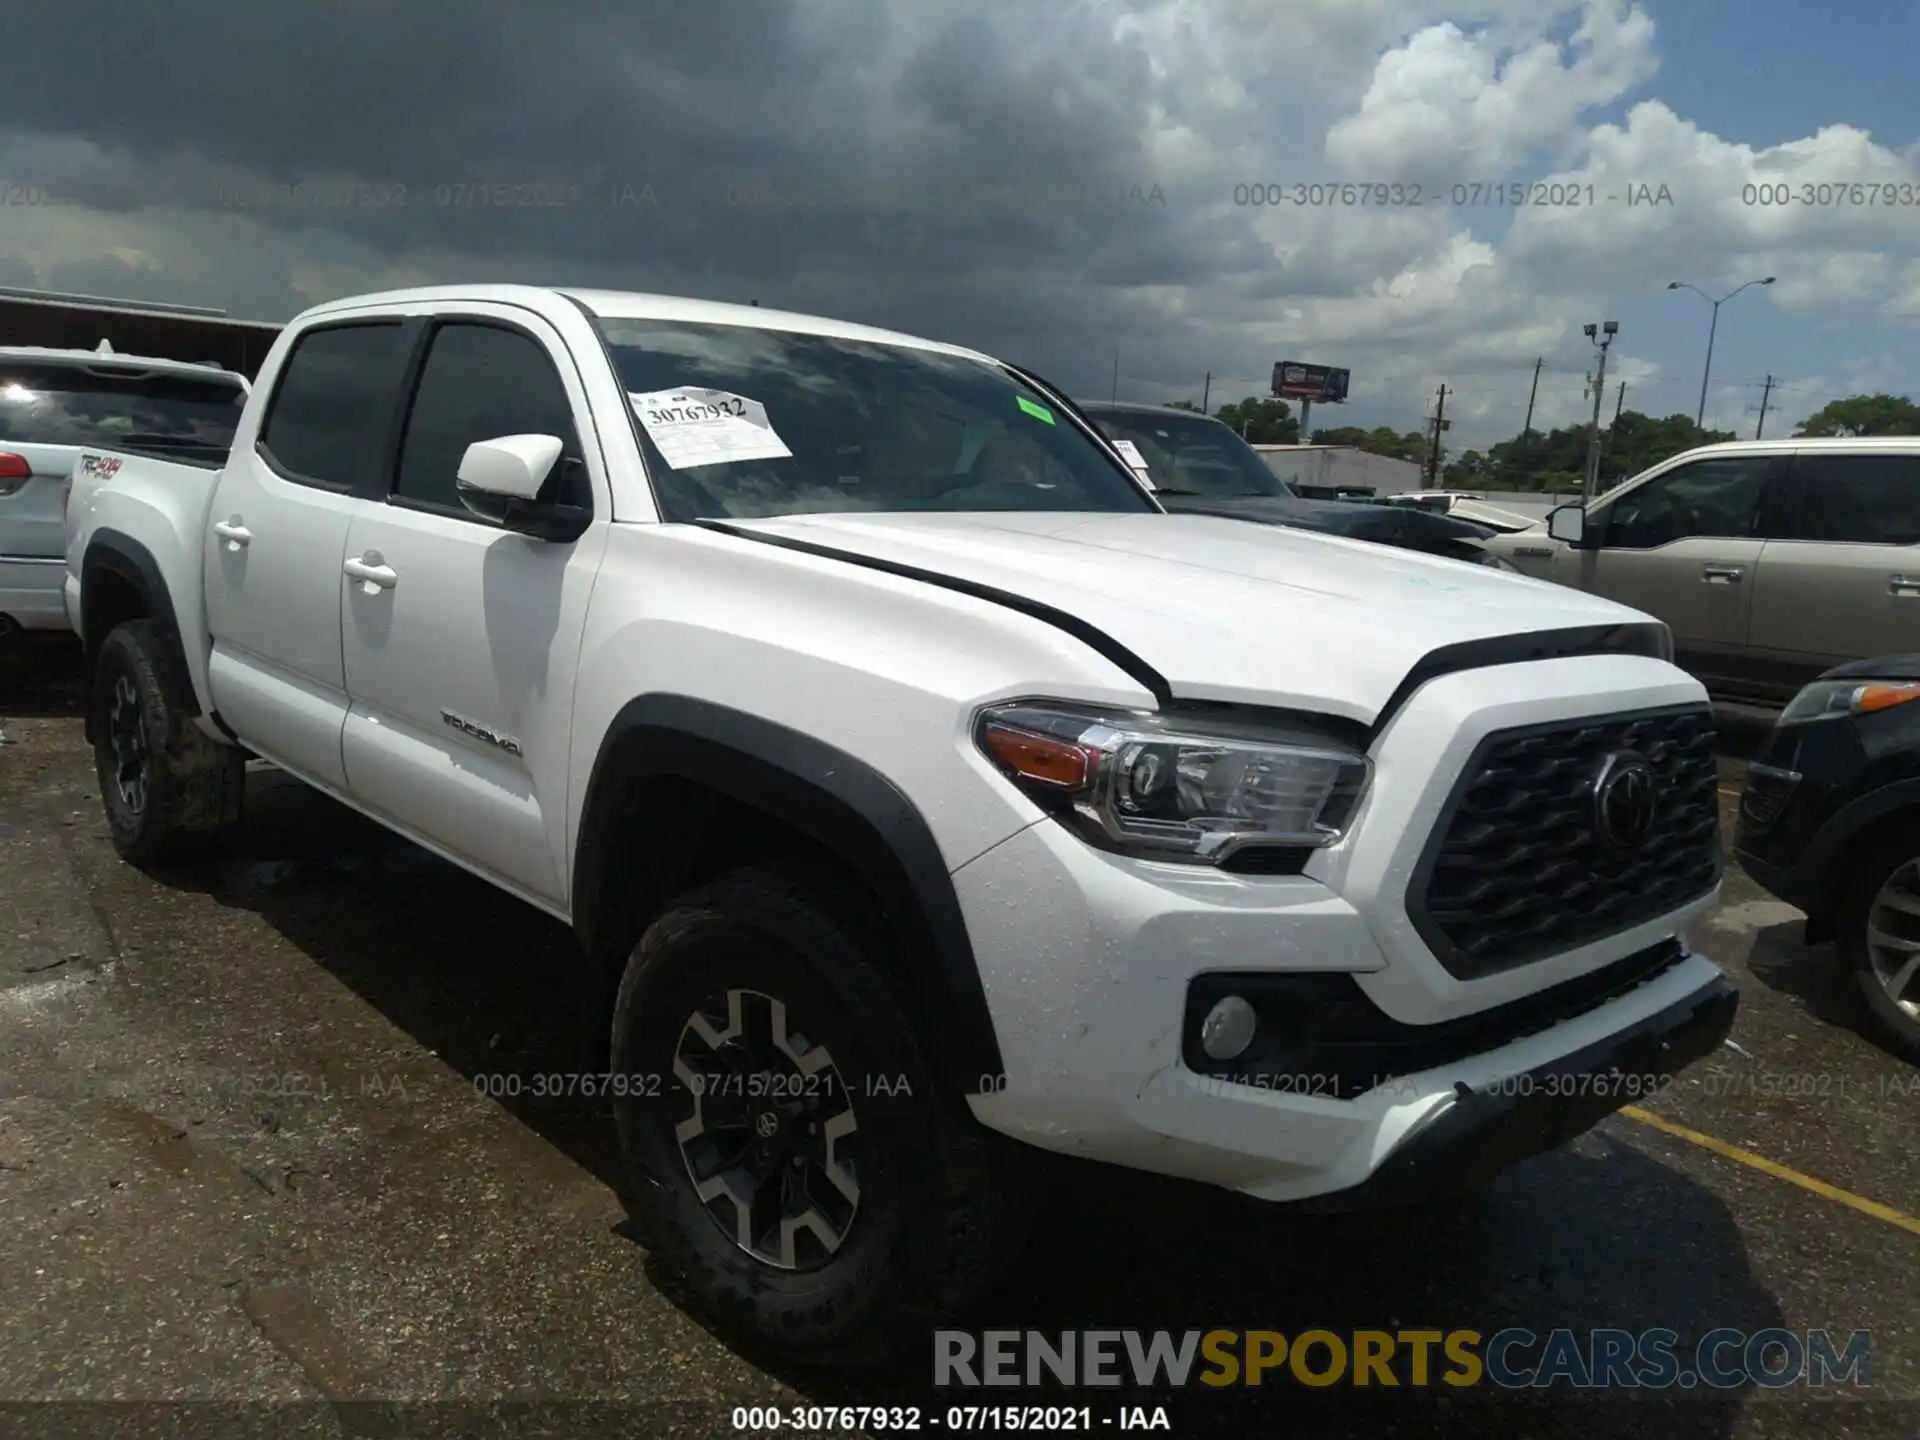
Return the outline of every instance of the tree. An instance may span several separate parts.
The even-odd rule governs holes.
[[[1586,425],[1575,425],[1496,443],[1487,451],[1487,469],[1479,487],[1517,491],[1577,491],[1583,487],[1587,460],[1588,440]],[[1629,477],[1673,455],[1698,446],[1736,439],[1734,432],[1701,429],[1690,416],[1675,414],[1659,420],[1635,411],[1622,411],[1616,423],[1602,429],[1602,483]]]
[[[1238,402],[1220,407],[1215,416],[1239,433],[1251,444],[1291,444],[1299,441],[1299,422],[1287,401],[1269,397],[1250,396]]]
[[[1485,455],[1478,451],[1469,449],[1450,464],[1445,466],[1443,471],[1446,489],[1478,488],[1484,485],[1491,471],[1490,463]]]
[[[1186,400],[1169,401],[1166,408],[1194,413],[1202,413],[1199,406]]]
[[[1354,427],[1338,427],[1313,431],[1312,443],[1357,448],[1367,453],[1424,464],[1429,455],[1429,440],[1418,432],[1396,432],[1385,425],[1369,431]]]
[[[1909,397],[1881,393],[1870,395],[1857,395],[1830,402],[1803,421],[1796,432],[1797,436],[1828,437],[1920,435],[1920,408]]]

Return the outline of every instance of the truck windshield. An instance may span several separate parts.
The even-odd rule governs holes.
[[[195,376],[0,358],[0,442],[103,448],[225,451],[230,446],[243,408],[244,392],[231,376]]]
[[[903,346],[741,326],[606,317],[599,321],[629,401],[665,518],[678,521],[846,511],[1053,511],[1152,512],[1157,508],[1125,470],[1052,403],[1007,372],[968,358]]]
[[[1093,416],[1108,438],[1130,441],[1138,448],[1158,489],[1164,494],[1227,498],[1286,496],[1295,493],[1238,434],[1220,420],[1197,414],[1186,416],[1166,413],[1100,409]]]

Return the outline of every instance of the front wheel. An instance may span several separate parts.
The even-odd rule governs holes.
[[[210,738],[196,726],[176,645],[153,621],[139,620],[116,627],[102,642],[93,679],[91,713],[97,774],[113,844],[121,857],[137,864],[161,862],[189,852],[239,816],[246,765],[241,750]]]
[[[1873,1014],[1908,1057],[1920,1063],[1920,835],[1911,834],[1877,851],[1855,872],[1855,881],[1842,903],[1837,917],[1838,943]],[[1912,828],[1920,830],[1920,816]]]
[[[652,1251],[714,1323],[795,1362],[827,1365],[874,1363],[917,1343],[997,1280],[1016,1252],[1020,1205],[999,1142],[937,1088],[913,1025],[886,980],[873,940],[840,919],[821,891],[772,870],[743,870],[679,898],[651,923],[632,953],[616,998],[613,1035],[614,1104],[636,1218]]]

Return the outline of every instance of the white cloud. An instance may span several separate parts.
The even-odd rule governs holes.
[[[1653,24],[1643,10],[1616,0],[1592,0],[1568,47],[1541,37],[1513,50],[1514,35],[1498,29],[1470,35],[1450,20],[1427,27],[1379,60],[1358,111],[1334,123],[1326,138],[1326,156],[1343,176],[1366,179],[1422,181],[1434,187],[1502,178],[1540,151],[1562,145],[1583,113],[1616,100],[1654,76]]]
[[[345,292],[436,279],[567,279],[739,297],[819,309],[994,347],[1105,391],[1114,347],[1122,348],[1124,394],[1195,397],[1210,370],[1215,401],[1262,389],[1271,362],[1284,356],[1353,367],[1356,420],[1416,427],[1439,382],[1449,383],[1454,445],[1482,447],[1519,429],[1536,357],[1546,356],[1533,423],[1540,429],[1585,419],[1583,323],[1682,277],[1709,290],[1776,273],[1777,285],[1740,303],[1792,317],[1807,336],[1920,309],[1920,206],[1869,205],[1833,183],[1920,185],[1915,153],[1841,124],[1771,147],[1701,129],[1659,53],[1655,21],[1628,0],[1093,0],[1052,8],[1017,0],[796,0],[788,42],[825,66],[819,84],[724,91],[728,69],[689,69],[678,52],[583,28],[569,33],[568,67],[612,72],[619,84],[578,90],[601,103],[670,83],[712,121],[708,134],[669,113],[614,118],[565,138],[603,134],[603,149],[573,168],[654,175],[663,206],[644,228],[607,213],[370,215],[364,211],[223,209],[218,199],[256,174],[258,145],[0,133],[0,176],[38,179],[85,204],[8,211],[8,279],[215,305],[272,319]],[[891,215],[753,216],[718,203],[736,155],[770,173],[805,163],[812,179],[892,176],[949,196],[981,175],[1079,186],[1116,199],[1128,184],[1164,187],[1165,207],[1001,205],[903,230]],[[1239,183],[1413,180],[1430,188],[1531,178],[1542,168],[1589,205],[1543,206],[1234,205]],[[1621,379],[1634,409],[1694,413],[1704,316],[1660,358],[1615,346],[1606,409]],[[1911,389],[1898,366],[1867,351],[1808,362],[1832,375],[1789,377],[1810,410],[1872,371],[1878,388]],[[1796,360],[1751,352],[1717,362],[1710,412],[1751,432],[1755,371]],[[511,155],[523,140],[506,119],[440,115],[455,146]],[[399,132],[360,178],[430,178],[425,161],[408,176]],[[671,184],[662,159],[684,152],[690,168]],[[1665,189],[1667,203],[1630,205],[1625,196]],[[243,115],[217,132],[251,138]]]

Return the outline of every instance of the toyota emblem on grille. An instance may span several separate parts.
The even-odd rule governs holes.
[[[1644,757],[1630,750],[1608,754],[1592,784],[1594,833],[1604,847],[1617,852],[1631,851],[1646,842],[1655,822],[1660,788],[1658,775]]]

